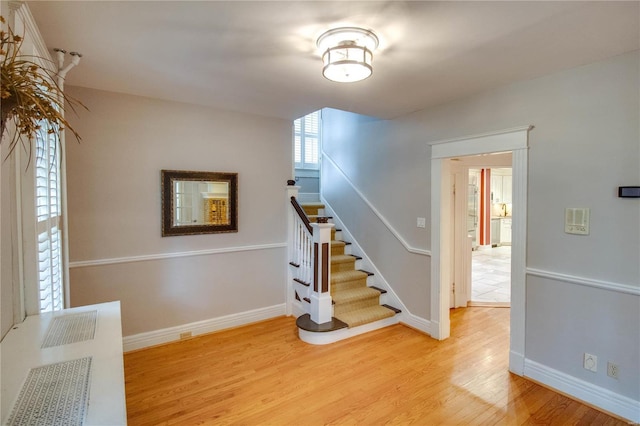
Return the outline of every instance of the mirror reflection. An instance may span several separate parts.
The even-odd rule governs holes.
[[[227,225],[230,223],[229,208],[229,182],[199,181],[193,181],[177,180],[173,182],[174,186],[175,201],[174,206],[174,226],[204,225]]]
[[[162,170],[162,236],[168,236],[231,232],[237,232],[237,173],[202,172],[190,171]]]

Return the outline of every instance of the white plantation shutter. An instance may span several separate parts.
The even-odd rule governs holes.
[[[294,121],[294,153],[295,167],[301,169],[319,169],[319,143],[320,139],[319,128],[320,111],[316,111]]]
[[[61,210],[60,177],[60,165],[57,135],[48,132],[47,126],[43,124],[36,138],[36,155],[35,164],[36,180],[35,184],[36,198],[37,242],[39,297],[39,312],[49,312],[64,309],[64,298],[62,274]]]

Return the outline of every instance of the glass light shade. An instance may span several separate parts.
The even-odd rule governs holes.
[[[339,82],[355,82],[363,80],[369,77],[372,73],[372,61],[373,55],[366,47],[351,45],[344,45],[327,49],[323,56],[323,73],[324,77],[332,81]]]
[[[372,31],[354,27],[343,27],[328,30],[318,38],[317,45],[322,53],[324,78],[338,82],[354,82],[364,80],[372,74],[372,67],[373,51],[378,47],[378,38]]]

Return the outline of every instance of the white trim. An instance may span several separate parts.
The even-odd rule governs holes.
[[[591,279],[572,275],[553,272],[532,268],[527,268],[525,272],[529,275],[574,284],[596,288],[610,291],[640,296],[640,287],[617,283]]]
[[[306,343],[317,345],[323,345],[333,343],[353,337],[365,333],[399,323],[398,315],[387,318],[355,327],[326,332],[312,332],[304,330],[300,328],[298,330],[299,338]]]
[[[70,262],[69,267],[74,268],[109,265],[114,264],[139,262],[187,257],[219,254],[241,252],[259,250],[264,250],[278,248],[287,248],[287,242],[278,243],[258,245],[220,248],[216,249],[210,249],[184,252],[156,254],[137,256],[131,256],[127,257]]]
[[[447,158],[487,153],[512,151],[513,191],[513,209],[512,230],[513,234],[511,276],[510,356],[509,370],[516,374],[522,374],[524,368],[523,357],[518,354],[525,354],[525,283],[527,223],[527,184],[528,132],[534,126],[524,126],[487,133],[428,143],[431,147],[431,286],[431,321],[434,339],[443,339],[449,337],[450,331],[449,306],[450,281],[449,276],[451,261],[449,254],[451,238],[449,218],[445,213],[450,210],[449,194],[446,190],[449,178]]]
[[[428,145],[432,145],[449,144],[453,142],[465,141],[472,139],[482,139],[484,138],[491,139],[496,136],[530,130],[534,127],[531,125],[527,125],[525,126],[521,126],[489,132],[466,136],[436,141],[428,142]]]
[[[123,338],[124,352],[140,349],[170,342],[180,340],[180,334],[186,332],[191,332],[193,336],[245,325],[286,315],[286,304],[282,304],[276,305],[210,319],[168,328],[127,336]]]
[[[372,204],[356,187],[353,183],[334,161],[323,150],[322,155],[323,159],[327,159],[342,176],[343,178],[351,187],[361,199],[386,227],[408,252],[425,256],[431,256],[431,251],[428,250],[411,247],[393,227],[389,222]]]
[[[525,363],[524,375],[532,379],[559,391],[606,411],[622,417],[636,423],[640,423],[640,402],[593,384],[569,375],[526,358]]]
[[[15,8],[15,13],[20,16],[26,32],[30,34],[33,42],[37,51],[40,56],[52,64],[53,64],[53,60],[34,18],[27,4],[21,1],[10,1],[9,4],[10,8]]]
[[[400,323],[417,330],[425,333],[431,336],[433,324],[428,320],[422,318],[412,314],[407,311],[403,311],[401,314]]]
[[[519,149],[526,149],[528,140],[528,131],[534,126],[524,126],[511,129],[454,139],[429,143],[427,144],[432,145],[431,154],[432,159],[474,155],[488,153],[512,151]]]

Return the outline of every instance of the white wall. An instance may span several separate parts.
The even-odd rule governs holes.
[[[287,179],[291,179],[291,125],[288,121],[69,86],[68,93],[82,101],[90,110],[68,118],[84,139],[80,144],[68,140],[66,155],[67,162],[71,292],[72,306],[115,300],[122,301],[123,332],[126,336],[281,304],[285,301],[286,263],[285,188]],[[239,231],[235,233],[166,237],[161,237],[161,208],[160,169],[230,172],[238,172],[239,210]],[[192,251],[208,251],[214,254],[179,257]]]
[[[385,217],[404,239],[416,246],[428,249],[429,232],[415,227],[416,216],[429,218],[429,142],[477,134],[532,124],[529,143],[527,257],[526,358],[543,365],[550,371],[557,371],[636,401],[640,400],[640,268],[640,200],[616,198],[618,185],[640,185],[639,54],[635,52],[604,61],[583,66],[533,80],[517,83],[388,121],[331,110],[324,111],[324,149],[365,196]],[[423,266],[414,266],[411,253],[398,249],[391,258],[376,265],[413,314],[429,319],[429,275]],[[370,214],[362,203],[352,202],[338,173],[331,174],[323,170],[323,191],[339,217],[350,217],[349,229]],[[586,236],[565,235],[563,224],[565,207],[591,207],[591,234]],[[355,233],[359,243],[367,253],[392,243],[392,237],[383,233],[378,239],[363,229]],[[582,353],[588,351],[599,357],[599,372],[595,374],[582,369]],[[606,376],[606,360],[618,363],[622,372],[619,381]]]

